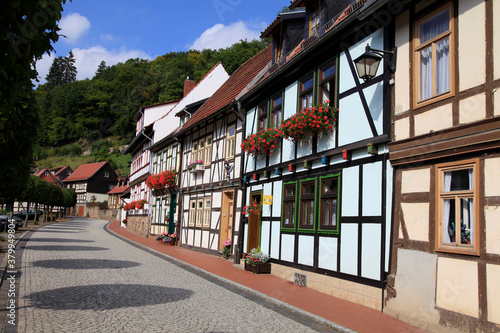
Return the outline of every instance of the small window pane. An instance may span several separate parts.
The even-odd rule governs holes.
[[[280,106],[281,106],[282,102],[282,97],[281,95],[277,97],[275,97],[275,99],[273,101],[273,108]]]
[[[473,198],[461,198],[460,201],[461,223],[461,244],[473,244],[473,239],[472,241],[471,235],[473,228]]]
[[[325,79],[329,77],[334,75],[335,73],[335,66],[330,66],[332,67],[325,68],[322,73],[322,79]]]
[[[309,89],[313,87],[313,79],[311,76],[311,78],[304,81],[303,81],[302,85],[302,89],[303,91]]]
[[[308,183],[303,185],[303,194],[314,194],[315,184],[313,183]]]
[[[443,190],[446,192],[455,191],[464,191],[473,189],[472,178],[472,169],[462,169],[464,170],[459,170],[447,172],[443,173],[446,175],[444,177],[445,181]]]
[[[325,194],[335,194],[337,191],[337,182],[336,178],[331,178],[333,179],[327,179],[322,181],[322,193]]]
[[[456,236],[456,227],[455,210],[456,212],[455,205],[455,199],[445,199],[444,204],[445,210],[444,208],[443,221],[444,221],[443,225],[444,243],[455,243]]]
[[[436,77],[436,94],[438,95],[450,91],[450,76],[448,75],[449,71],[450,61],[449,57],[450,53],[449,48],[449,40],[448,38],[441,41],[436,44],[436,70],[438,74]],[[445,73],[444,75],[441,73]]]
[[[424,43],[429,40],[436,37],[445,32],[449,30],[449,10],[446,10],[441,13],[420,24],[419,29],[419,35],[420,43]]]
[[[433,95],[432,87],[433,81],[432,55],[432,54],[432,47],[429,47],[419,52],[420,56],[420,99],[421,101],[432,97]]]

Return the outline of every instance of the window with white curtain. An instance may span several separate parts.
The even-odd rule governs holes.
[[[478,212],[478,183],[479,181],[478,170],[479,161],[475,160],[468,161],[442,164],[437,166],[437,180],[436,189],[438,194],[436,226],[436,250],[441,251],[479,255]]]
[[[453,7],[449,4],[417,21],[415,25],[414,54],[414,89],[415,93],[414,100],[416,106],[426,105],[429,102],[442,99],[453,95],[453,57],[454,53],[453,40],[454,36],[453,17]]]

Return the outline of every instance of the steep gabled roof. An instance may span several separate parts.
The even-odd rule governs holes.
[[[270,45],[240,66],[229,78],[201,107],[186,123],[179,132],[183,132],[202,120],[212,116],[235,100],[236,96],[251,83],[258,74],[270,63],[272,55],[272,45]]]
[[[108,195],[117,194],[117,195],[125,193],[129,188],[128,184],[123,186],[116,186],[111,190],[107,193]]]
[[[100,170],[104,165],[108,163],[107,161],[102,161],[104,162],[91,163],[82,165],[77,168],[70,176],[66,178],[63,182],[68,182],[86,180],[90,178]]]
[[[57,179],[61,180],[61,176],[63,176],[63,173],[69,169],[72,174],[73,170],[68,165],[64,165],[64,166],[57,167],[50,170],[54,173],[54,175]]]
[[[35,173],[34,175],[48,182],[56,185],[60,187],[61,187],[62,184],[59,179],[54,176],[48,168],[44,168],[46,169],[42,169],[36,172]]]

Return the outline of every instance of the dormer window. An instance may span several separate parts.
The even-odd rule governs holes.
[[[317,5],[316,6],[312,8],[310,13],[309,28],[309,37],[312,36],[318,36],[319,34],[320,23],[321,15],[320,7],[321,6]]]
[[[275,38],[276,45],[275,43],[275,57],[274,62],[276,63],[280,63],[281,60],[283,55],[283,39],[282,35],[280,35]]]

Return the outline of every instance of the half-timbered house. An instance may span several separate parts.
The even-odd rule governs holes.
[[[395,170],[394,245],[392,253],[393,261],[388,289],[386,312],[434,331],[438,331],[438,325],[469,332],[498,332],[500,324],[500,150],[500,105],[498,95],[500,84],[500,3],[496,1],[470,0],[451,1],[412,1],[400,10],[394,21],[395,31],[395,43],[398,48],[398,69],[395,75],[395,98],[393,142],[389,145],[390,160]]]
[[[134,208],[127,211],[127,225],[128,229],[143,236],[147,236],[149,227],[148,220],[149,212],[151,208],[149,202],[151,198],[150,191],[145,182],[150,173],[150,151],[148,148],[151,146],[154,135],[153,125],[157,121],[168,114],[178,102],[178,100],[141,107],[134,118],[136,122],[136,134],[134,138],[124,151],[125,154],[130,153],[132,156],[130,167],[130,177],[129,188],[130,194],[129,203],[144,200],[148,202],[139,209]]]
[[[262,33],[262,37],[273,37],[273,63],[265,78],[238,100],[245,110],[244,149],[250,153],[244,160],[244,205],[257,206],[257,212],[251,210],[241,226],[244,237],[241,252],[248,252],[257,247],[271,256],[272,274],[326,293],[381,310],[386,277],[390,271],[389,262],[391,233],[392,173],[388,152],[392,98],[391,73],[387,64],[381,64],[373,79],[366,83],[359,79],[353,61],[364,53],[367,44],[375,49],[390,50],[395,46],[390,33],[390,22],[383,23],[373,20],[371,15],[377,7],[388,5],[386,1],[311,1],[295,0],[290,7],[295,12],[282,14]]]
[[[229,239],[234,244],[238,243],[242,201],[241,178],[242,170],[240,145],[243,133],[243,118],[238,103],[234,100],[240,93],[266,72],[262,71],[270,65],[271,53],[270,46],[240,66],[218,90],[193,114],[176,135],[183,142],[182,173],[180,188],[182,200],[180,215],[180,239],[183,246],[197,250],[212,253],[220,252],[225,241]]]
[[[185,86],[185,92],[184,96],[171,111],[154,125],[155,136],[153,145],[149,148],[152,155],[151,174],[156,175],[166,171],[175,170],[177,174],[175,186],[166,189],[156,190],[153,191],[152,205],[153,209],[149,217],[150,223],[149,234],[156,235],[165,232],[172,233],[179,232],[180,224],[176,221],[179,221],[179,206],[181,202],[179,195],[180,179],[182,176],[181,166],[184,148],[181,140],[178,136],[179,129],[186,124],[193,115],[214,93],[229,77],[222,64],[218,63],[196,84]],[[176,243],[178,244],[182,243],[182,239]]]

